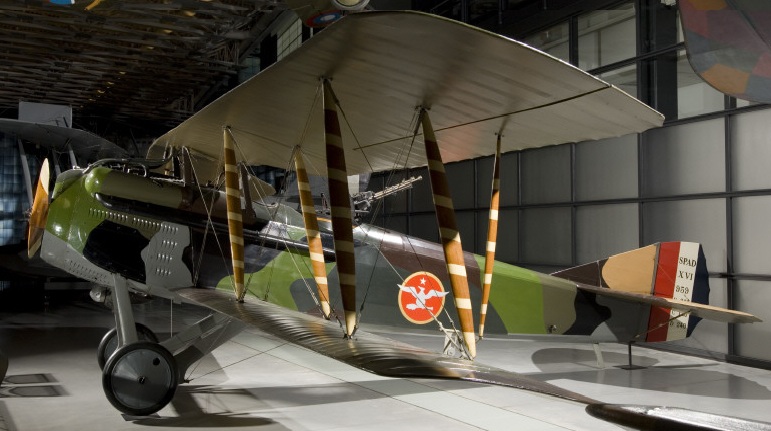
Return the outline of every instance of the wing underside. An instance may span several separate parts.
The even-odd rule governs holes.
[[[451,358],[413,346],[359,330],[354,340],[344,339],[340,328],[336,323],[284,308],[249,297],[244,298],[243,304],[235,301],[230,293],[215,290],[189,288],[176,291],[180,296],[196,303],[244,322],[272,335],[366,371],[385,376],[399,378],[431,378],[460,380],[504,386],[545,394],[572,401],[591,404],[597,401],[574,392],[516,373],[457,358]]]

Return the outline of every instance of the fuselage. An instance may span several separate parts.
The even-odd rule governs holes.
[[[127,173],[105,167],[97,167],[85,170],[72,170],[59,175],[52,197],[41,253],[43,260],[76,276],[103,285],[111,286],[113,273],[125,277],[134,290],[157,296],[171,296],[174,289],[188,287],[232,289],[230,251],[223,192],[212,188],[183,184],[180,180]],[[496,261],[485,329],[485,334],[575,335],[598,341],[628,341],[645,331],[650,307],[596,296],[581,291],[570,281]],[[366,224],[354,226],[357,296],[361,323],[409,328],[427,328],[436,318],[451,328],[450,319],[457,321],[453,301],[443,301],[444,294],[427,294],[421,283],[428,278],[437,280],[440,291],[450,291],[442,247],[438,244]],[[295,209],[280,203],[251,202],[244,216],[246,286],[251,295],[292,309],[320,314],[302,217]],[[321,222],[321,229],[332,305],[340,304],[332,234],[327,224]],[[470,253],[464,253],[476,322],[481,295],[483,257]],[[416,274],[413,291],[404,288],[411,275]],[[410,313],[423,311],[425,320]]]

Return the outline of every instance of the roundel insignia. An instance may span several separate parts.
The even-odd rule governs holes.
[[[398,301],[400,310],[405,318],[411,322],[418,324],[424,324],[429,322],[442,311],[445,300],[445,296],[449,293],[444,290],[442,283],[436,276],[428,272],[420,271],[412,274],[405,279],[403,283],[399,285]]]
[[[335,9],[330,9],[332,10],[323,11],[315,14],[305,19],[305,24],[310,27],[315,28],[325,27],[335,21],[339,20],[343,16],[343,12],[339,10]]]

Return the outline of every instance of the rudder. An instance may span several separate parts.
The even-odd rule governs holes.
[[[705,257],[700,244],[689,242],[663,242],[615,255],[605,259],[557,272],[551,275],[582,283],[637,294],[653,295],[666,298],[708,304],[709,296],[709,283]],[[684,316],[674,319],[679,313],[668,308],[652,306],[649,315],[645,340],[651,342],[676,340],[690,336],[700,318],[693,316]]]

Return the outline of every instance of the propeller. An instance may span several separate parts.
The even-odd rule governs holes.
[[[41,245],[44,230],[46,226],[49,204],[49,193],[50,175],[48,158],[46,158],[43,162],[41,167],[29,220],[28,243],[28,255],[31,259],[39,249]]]

